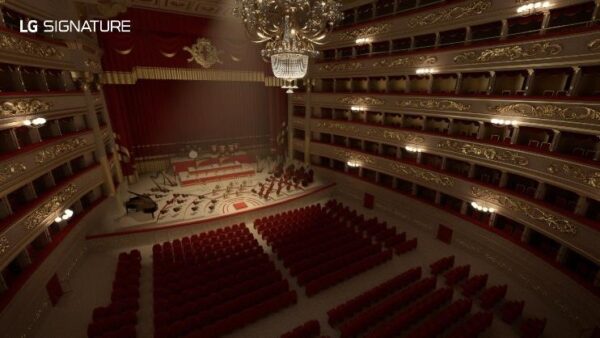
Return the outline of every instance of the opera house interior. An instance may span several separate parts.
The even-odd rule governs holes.
[[[0,0],[0,338],[217,338],[368,338],[399,337],[422,338],[600,338],[600,0]]]

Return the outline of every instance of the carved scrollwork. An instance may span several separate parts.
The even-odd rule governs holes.
[[[566,164],[553,164],[547,167],[547,171],[555,175],[561,176],[570,179],[576,180],[582,183],[590,186],[594,188],[600,188],[600,171],[596,171],[586,170],[580,167],[572,165]]]
[[[8,240],[6,236],[1,236],[0,239],[0,256],[4,255],[8,250],[10,247],[9,241]]]
[[[349,63],[327,64],[320,66],[319,69],[321,71],[327,71],[331,72],[338,71],[351,71],[359,69],[363,67],[363,64],[360,62],[349,62]]]
[[[445,8],[434,11],[433,12],[415,16],[408,21],[408,27],[421,27],[439,23],[451,21],[470,16],[481,14],[491,7],[491,0],[477,0],[464,5],[457,6],[450,8]]]
[[[71,152],[79,148],[83,147],[87,145],[87,141],[83,138],[73,138],[57,144],[51,146],[45,149],[41,150],[36,154],[35,159],[36,163],[41,164],[50,161],[59,156],[63,154]]]
[[[192,56],[186,61],[191,62],[195,62],[200,65],[204,68],[210,68],[216,64],[220,64],[224,63],[220,59],[219,54],[223,52],[217,50],[217,48],[213,45],[212,45],[211,41],[205,38],[198,38],[195,44],[191,46],[182,48],[183,50],[189,52]]]
[[[345,32],[342,33],[339,39],[343,41],[350,40],[354,40],[359,37],[363,37],[386,33],[390,31],[393,26],[389,23],[380,24],[361,28]]]
[[[560,106],[552,104],[531,104],[519,103],[517,104],[508,104],[489,107],[488,109],[502,115],[513,115],[534,118],[542,118],[564,120],[591,121],[600,121],[600,111],[589,107],[581,106]]]
[[[397,105],[404,108],[410,108],[421,109],[434,110],[457,111],[463,112],[471,110],[471,105],[462,103],[455,101],[450,100],[428,99],[411,99],[407,100],[401,100],[396,102]]]
[[[22,163],[8,163],[10,164],[3,165],[0,169],[0,184],[2,184],[8,181],[13,177],[18,175],[24,173],[27,169],[26,165]]]
[[[392,163],[392,170],[396,173],[405,176],[418,179],[426,182],[446,187],[453,187],[456,181],[451,177],[433,172],[419,168],[405,165],[398,163]]]
[[[93,72],[98,72],[102,70],[100,63],[98,61],[91,59],[87,59],[84,63],[87,68],[88,68]]]
[[[319,128],[323,128],[331,130],[337,130],[356,134],[360,133],[360,129],[356,126],[352,125],[348,125],[329,121],[318,121],[316,125]]]
[[[528,158],[516,152],[488,147],[475,144],[461,142],[448,140],[438,142],[437,146],[438,148],[474,157],[486,159],[487,160],[513,164],[521,166],[526,166],[530,163]]]
[[[337,100],[341,103],[352,105],[381,105],[385,103],[385,101],[381,99],[371,97],[367,96],[360,97],[358,96],[346,96],[348,97],[343,97]]]
[[[454,62],[459,63],[480,62],[478,63],[498,61],[510,61],[537,57],[558,55],[561,52],[563,48],[561,44],[550,42],[542,42],[525,45],[522,45],[499,47],[481,50],[464,52],[454,57]]]
[[[56,47],[52,45],[31,40],[20,37],[16,35],[5,32],[0,32],[0,49],[10,50],[10,51],[35,57],[50,58],[63,59],[65,54]]]
[[[370,156],[363,154],[345,150],[336,150],[335,152],[337,156],[339,156],[343,158],[347,161],[353,161],[358,162],[364,165],[365,164],[372,164],[375,162],[374,161]]]
[[[562,233],[567,233],[573,235],[577,233],[577,226],[564,217],[554,215],[538,207],[524,201],[515,199],[500,193],[488,189],[475,186],[472,186],[471,191],[472,195],[477,198],[483,199],[501,206],[508,209],[521,213],[533,221],[541,223],[553,230]]]
[[[438,58],[434,56],[413,56],[411,57],[401,57],[393,59],[385,59],[377,61],[372,64],[373,67],[387,67],[389,68],[405,66],[430,65],[435,64],[438,60]]]
[[[27,216],[23,222],[25,229],[30,231],[36,228],[52,215],[52,214],[58,212],[60,208],[64,207],[64,203],[76,194],[79,189],[75,184],[70,184],[59,192],[51,197],[49,200],[44,203],[32,213],[28,216]]]
[[[425,139],[421,136],[416,135],[412,133],[402,132],[398,131],[394,131],[384,130],[383,133],[383,137],[386,139],[396,140],[401,142],[408,143],[423,143]]]
[[[52,107],[51,103],[46,102],[36,99],[17,99],[13,100],[10,100],[0,103],[0,117],[10,117],[22,115],[29,115],[36,114],[47,111]]]

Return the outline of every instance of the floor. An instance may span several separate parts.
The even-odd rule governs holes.
[[[278,312],[233,333],[228,337],[237,338],[255,337],[260,338],[277,337],[283,333],[311,319],[320,320],[322,334],[332,337],[338,337],[339,333],[327,324],[326,311],[331,308],[380,283],[410,268],[420,265],[424,267],[424,276],[428,275],[427,265],[440,258],[452,254],[456,256],[456,265],[471,264],[471,275],[489,273],[488,285],[509,284],[507,300],[526,300],[525,315],[532,315],[549,318],[544,337],[578,337],[559,314],[550,312],[544,302],[502,271],[486,262],[483,258],[475,257],[436,240],[429,234],[421,232],[420,228],[403,221],[398,230],[407,232],[409,238],[416,236],[419,240],[418,248],[414,251],[400,256],[395,255],[392,260],[312,297],[308,298],[276,257],[272,256],[276,265],[299,295],[298,304]],[[110,250],[103,252],[90,252],[74,275],[70,283],[71,290],[39,325],[37,338],[79,337],[85,337],[87,325],[90,321],[93,308],[105,304],[109,301],[111,284],[117,260],[118,250]],[[141,291],[139,322],[137,329],[138,337],[152,337],[151,264],[151,245],[141,248],[143,260]],[[518,337],[516,326],[505,325],[496,315],[492,327],[481,337]],[[369,216],[376,216],[387,221],[391,225],[400,222],[395,217],[378,212],[366,210],[347,201],[342,202],[357,209]],[[252,219],[246,222],[267,253],[271,253],[270,249],[256,232],[252,225]],[[471,314],[478,310],[475,302]],[[453,299],[458,299],[459,295],[456,291]]]

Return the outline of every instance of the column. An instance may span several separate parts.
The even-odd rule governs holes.
[[[96,156],[100,163],[104,176],[104,185],[106,186],[108,195],[113,197],[115,194],[115,189],[110,166],[106,153],[104,142],[95,110],[95,104],[94,106],[95,99],[90,90],[92,83],[89,79],[81,79],[85,97],[87,108],[86,114],[89,126],[92,128],[95,141],[95,150]]]
[[[556,151],[557,148],[560,141],[561,132],[558,130],[554,129],[553,131],[554,133],[552,141],[549,150],[553,152]]]
[[[600,1],[596,0],[595,3],[595,7],[592,16],[591,21],[592,21],[596,20],[599,16],[600,8]]]
[[[440,205],[441,203],[441,192],[437,191],[436,192],[435,199],[435,203],[436,205]]]
[[[582,73],[581,71],[581,67],[577,66],[573,66],[575,67],[572,67],[573,71],[572,79],[568,89],[567,94],[569,96],[577,96],[578,92],[578,88]]]
[[[380,182],[380,173],[376,171],[375,174],[375,182],[378,183]]]
[[[419,164],[423,163],[422,162],[422,152],[418,151],[420,152],[417,152],[416,162]]]
[[[524,229],[524,230],[521,236],[521,242],[526,243],[528,243],[531,236],[532,231],[530,227],[525,226]]]
[[[463,77],[461,72],[459,72],[458,74],[457,72],[457,77],[455,89],[455,94],[458,95],[460,93],[462,82]]]
[[[490,76],[487,91],[487,95],[491,95],[493,93],[496,76],[496,72],[494,71],[490,71]]]
[[[416,196],[417,194],[417,185],[416,183],[412,183],[411,190],[411,194],[412,196]]]
[[[495,227],[496,219],[496,213],[494,212],[492,213],[490,213],[489,222],[488,220],[488,225],[491,227]]]
[[[4,292],[4,291],[8,290],[9,287],[4,278],[2,274],[0,274],[0,293]],[[1,14],[0,16],[1,18]]]
[[[473,163],[469,163],[470,165],[468,174],[468,178],[473,178],[475,175],[475,164]]]
[[[525,89],[524,87],[525,92],[525,96],[530,96],[532,91],[533,87],[532,85],[535,77],[535,73],[534,69],[527,69],[528,75],[525,85]]]
[[[440,44],[440,32],[436,32],[435,35],[436,35],[434,45],[434,47],[438,47]]]
[[[472,30],[471,26],[467,26],[466,29],[465,44],[469,45],[471,43],[472,39]]]
[[[540,34],[545,34],[546,30],[548,26],[550,17],[550,13],[549,10],[545,10],[543,13],[543,18],[541,27]]]
[[[24,83],[21,70],[21,66],[16,65],[18,66],[13,66],[11,77],[16,90],[25,92],[27,91]]]
[[[47,80],[46,74],[46,70],[44,69],[43,68],[40,72],[40,75],[42,83],[42,87],[43,87],[45,91],[50,91],[49,86]]]
[[[430,94],[432,93],[432,90],[434,78],[433,74],[429,74],[428,83],[427,93]]]
[[[519,132],[519,128],[520,127],[517,126],[513,127],[513,133],[511,137],[511,142],[510,140],[511,145],[517,144],[518,140]]]
[[[396,149],[396,158],[401,159],[402,157],[402,150],[401,152],[402,147],[398,146]]]
[[[4,15],[2,15],[2,8],[4,7],[3,3],[5,2],[3,0],[1,4],[0,2],[0,27],[6,27],[6,24],[4,19]],[[1,279],[2,279],[0,275],[0,283],[2,282]],[[2,288],[0,285],[0,290],[1,292]]]
[[[477,138],[478,140],[482,140],[484,138],[485,134],[485,123],[482,121],[478,121],[479,125],[478,133],[477,134]]]
[[[111,136],[110,137],[110,142],[114,149],[117,149],[115,156],[117,156],[115,162],[117,178],[118,183],[120,184],[124,182],[124,178],[119,157],[118,148],[117,150],[118,145],[114,137],[114,132],[111,121],[102,87],[101,85],[97,85],[99,93],[98,94],[101,102],[102,108],[102,115],[105,122],[106,120],[106,127]]]
[[[390,83],[389,76],[385,76],[385,93],[390,93]]]
[[[508,20],[503,18],[502,23],[500,38],[501,40],[505,40],[507,38],[508,34]]]
[[[398,188],[398,179],[395,177],[393,177],[393,181],[392,186],[395,190],[396,189]]]
[[[595,161],[600,161],[600,136],[597,136],[598,140],[597,140],[594,148],[595,152],[593,159]]]
[[[413,50],[415,47],[415,40],[414,36],[411,36],[410,39],[411,43],[410,41],[410,46],[409,50]]]
[[[540,200],[544,199],[546,190],[546,186],[544,182],[539,182],[534,197],[536,200]]]
[[[563,264],[565,263],[568,256],[568,250],[569,250],[565,245],[561,245],[557,253],[556,257],[556,261],[559,263]]]
[[[439,169],[443,170],[446,170],[447,168],[447,157],[442,157],[441,168]]]
[[[358,173],[359,177],[363,177],[363,167],[361,167],[363,166],[359,167]]]
[[[27,250],[28,249],[25,249],[19,253],[16,258],[16,261],[20,267],[24,269],[25,267],[29,266],[32,262],[31,258]]]
[[[466,201],[462,201],[460,212],[461,215],[466,215],[468,210],[468,203]]]
[[[424,131],[426,130],[427,122],[427,116],[423,115],[425,116],[422,116],[422,122],[423,120],[422,129]]]
[[[508,172],[506,171],[502,171],[499,183],[499,187],[502,188],[506,187],[508,180]]]
[[[589,203],[586,197],[580,195],[578,198],[574,212],[577,215],[585,215],[587,212],[589,207]]]

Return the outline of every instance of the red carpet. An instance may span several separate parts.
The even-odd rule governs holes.
[[[238,210],[242,209],[247,208],[247,206],[245,202],[240,202],[233,204],[233,205],[236,210]]]

